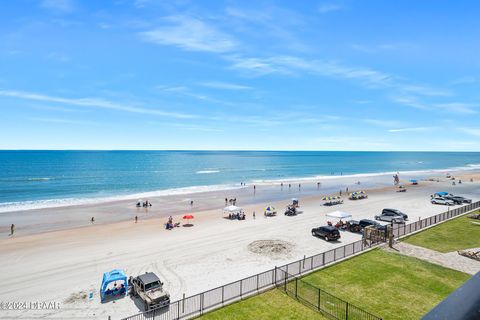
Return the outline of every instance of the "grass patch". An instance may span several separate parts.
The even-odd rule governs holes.
[[[302,279],[359,307],[384,319],[418,319],[441,301],[470,277],[468,274],[449,269],[414,258],[377,249],[371,251],[311,274]]]
[[[264,293],[232,304],[220,309],[213,311],[202,316],[198,319],[212,320],[237,319],[273,319],[316,319],[323,320],[327,319],[319,313],[304,305],[277,289],[273,289]]]
[[[478,222],[480,221],[471,219],[464,215],[418,233],[404,239],[404,241],[413,245],[419,246],[445,253],[469,248],[480,247],[480,225],[471,224],[471,222]]]

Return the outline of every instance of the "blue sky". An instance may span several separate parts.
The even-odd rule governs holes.
[[[47,0],[19,0],[2,3],[0,13],[0,149],[220,149],[317,150],[417,150],[480,151],[480,3],[473,1],[244,1],[207,1],[121,0],[111,1]]]

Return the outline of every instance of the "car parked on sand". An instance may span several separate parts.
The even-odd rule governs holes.
[[[472,203],[472,199],[469,199],[461,196],[457,196],[450,194],[448,195],[443,197],[444,199],[451,200],[456,204],[471,203]]]
[[[375,220],[379,220],[381,221],[397,223],[404,223],[407,219],[408,221],[408,215],[405,214],[398,210],[394,209],[390,209],[386,208],[388,209],[383,209],[381,214],[375,216]]]
[[[367,219],[363,219],[359,221],[359,224],[362,228],[363,229],[369,226],[372,226],[377,229],[381,230],[385,230],[386,226],[382,225],[379,223],[373,220]]]
[[[313,236],[324,238],[327,241],[336,240],[340,239],[340,233],[338,229],[332,226],[322,226],[317,228],[313,228],[311,231]]]
[[[375,221],[368,219],[363,219],[359,221],[351,220],[347,222],[347,229],[351,232],[360,232],[365,228],[369,226],[373,226],[375,228],[379,230],[385,230],[387,226],[382,225],[379,223]]]
[[[438,197],[436,198],[431,199],[431,203],[434,204],[438,204],[451,206],[455,204],[452,200],[450,200],[446,199]]]
[[[169,306],[170,302],[170,296],[168,292],[163,289],[163,284],[158,277],[154,273],[150,272],[145,273],[130,280],[132,291],[132,295],[135,297],[139,297],[143,302],[145,311],[148,311],[154,308],[160,308],[164,307]]]

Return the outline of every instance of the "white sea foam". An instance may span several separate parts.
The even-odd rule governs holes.
[[[178,195],[185,195],[206,192],[240,189],[244,187],[234,184],[223,184],[221,185],[197,186],[162,190],[106,197],[88,198],[73,198],[27,201],[0,203],[0,213],[7,212],[71,206],[103,203],[113,201],[146,199],[156,197]],[[281,182],[315,182],[327,180],[342,179],[352,179],[369,178],[385,176],[392,176],[398,172],[390,172],[366,173],[343,175],[321,175],[306,177],[292,177],[281,179],[276,179],[254,180],[249,182],[249,184],[266,185],[275,185]],[[460,171],[469,171],[480,170],[480,164],[468,164],[461,167],[454,167],[442,169],[432,169],[409,171],[401,171],[399,175],[405,177],[426,176],[436,174],[445,174],[449,172]],[[215,170],[203,170],[209,172]]]
[[[207,174],[218,173],[221,171],[217,170],[202,170],[200,171],[196,171],[196,174]]]

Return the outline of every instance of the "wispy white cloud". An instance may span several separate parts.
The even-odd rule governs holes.
[[[141,37],[145,40],[154,43],[162,45],[172,45],[188,51],[199,51],[219,53],[223,53],[230,52],[238,48],[238,42],[232,37],[201,20],[195,18],[183,16],[173,16],[165,19],[169,24],[152,29],[152,30],[140,33]]]
[[[51,118],[37,117],[33,117],[28,119],[37,122],[53,123],[58,124],[66,124],[71,125],[69,124],[78,125],[98,125],[98,123],[87,121],[76,120],[59,118]]]
[[[392,98],[392,101],[397,103],[418,109],[423,110],[432,110],[431,106],[428,105],[418,101],[419,100],[415,97],[409,96],[398,96]]]
[[[337,11],[345,9],[345,7],[341,5],[333,3],[325,3],[318,6],[318,12],[323,13],[321,14],[325,13]]]
[[[459,131],[466,133],[470,135],[480,137],[480,127],[465,127],[463,128],[458,128]]]
[[[434,107],[442,110],[446,112],[462,114],[474,114],[478,113],[477,106],[478,105],[468,103],[454,102],[450,103],[445,103],[435,104]]]
[[[400,84],[399,89],[408,93],[412,93],[425,96],[442,96],[440,97],[452,96],[453,94],[450,90],[444,89],[433,88],[428,86],[418,85],[404,84],[406,85],[401,85]]]
[[[389,128],[394,127],[399,127],[403,125],[403,123],[399,121],[395,120],[383,119],[362,119],[362,121],[366,122],[366,123],[380,127],[385,127]]]
[[[387,86],[392,80],[392,76],[388,74],[369,68],[363,67],[349,67],[333,61],[312,60],[308,60],[296,57],[288,56],[275,56],[267,58],[252,58],[232,57],[233,64],[230,68],[248,71],[255,75],[264,75],[272,73],[293,74],[300,72],[304,72],[347,79],[360,80],[363,84],[373,86]]]
[[[233,83],[216,81],[208,81],[206,82],[201,82],[197,84],[204,87],[206,87],[219,89],[232,90],[249,90],[253,87]]]
[[[74,11],[75,7],[76,6],[74,1],[72,0],[44,0],[41,2],[41,6],[52,11],[59,13],[70,13]]]
[[[96,108],[113,110],[134,113],[177,118],[193,118],[196,116],[189,114],[179,113],[141,107],[116,103],[105,99],[97,98],[65,98],[46,95],[35,93],[19,91],[0,90],[0,96],[28,100],[40,101],[64,104],[76,106]]]
[[[409,127],[407,128],[390,129],[387,131],[393,133],[412,132],[422,132],[432,130],[436,128],[437,127]]]

